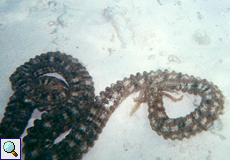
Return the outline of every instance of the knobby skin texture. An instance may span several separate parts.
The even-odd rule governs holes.
[[[150,124],[153,130],[166,139],[177,139],[181,140],[209,128],[222,112],[224,103],[224,97],[218,87],[204,79],[197,78],[179,73],[159,70],[148,72],[138,73],[113,84],[100,93],[100,96],[95,96],[92,78],[83,66],[74,57],[58,52],[49,52],[31,59],[16,69],[10,78],[14,92],[7,105],[5,114],[0,125],[0,138],[19,138],[27,125],[33,111],[36,109],[43,112],[41,120],[34,120],[34,126],[27,130],[28,134],[22,141],[26,144],[23,148],[26,160],[50,160],[54,159],[61,160],[65,159],[69,160],[82,159],[83,154],[87,153],[89,148],[93,146],[109,118],[121,102],[131,94],[140,91],[140,95],[137,100],[137,104],[134,109],[133,112],[137,109],[140,103],[147,102],[148,106]],[[171,92],[180,91],[201,96],[202,100],[199,106],[187,116],[174,119],[169,118],[165,112],[163,104],[163,96],[168,96],[167,91]],[[67,131],[71,131],[68,135],[58,143],[54,143],[55,139],[61,134]],[[62,79],[50,76],[50,73],[56,73],[62,76]]]

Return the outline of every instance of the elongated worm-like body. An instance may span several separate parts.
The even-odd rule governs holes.
[[[10,79],[14,93],[11,97],[7,105],[5,114],[0,125],[0,138],[19,138],[27,125],[33,111],[37,109],[44,112],[39,120],[35,120],[33,127],[27,128],[28,135],[24,137],[23,141],[25,144],[23,151],[25,154],[25,159],[32,160],[38,160],[67,159],[71,160],[78,159],[82,159],[83,154],[87,153],[89,148],[93,146],[109,118],[122,101],[132,93],[140,91],[136,107],[131,114],[135,111],[140,103],[145,102],[148,104],[149,118],[152,129],[156,131],[158,135],[162,135],[166,139],[177,139],[181,140],[209,128],[222,112],[224,103],[224,97],[218,87],[204,79],[197,78],[179,73],[159,70],[157,71],[138,73],[113,84],[101,92],[99,96],[94,96],[94,88],[92,79],[86,69],[79,61],[71,56],[58,52],[49,52],[31,59],[16,69],[16,71],[11,75]],[[167,91],[171,92],[180,91],[200,96],[202,100],[198,107],[192,112],[184,117],[172,119],[167,116],[163,103],[163,96],[168,96]],[[69,131],[69,134],[59,142],[55,144],[55,140],[60,134]],[[59,74],[63,78],[58,78],[49,74]]]

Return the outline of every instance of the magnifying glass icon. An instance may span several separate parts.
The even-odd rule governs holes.
[[[14,150],[15,150],[15,146],[13,142],[9,141],[8,141],[4,143],[3,147],[4,151],[8,153],[12,153],[16,158],[18,155]]]

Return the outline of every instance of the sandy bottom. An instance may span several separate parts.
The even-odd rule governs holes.
[[[0,82],[0,106],[1,118],[3,117],[4,109],[12,93],[9,78],[16,68],[36,55],[50,51],[61,51],[79,59],[88,70],[95,83],[95,93],[97,94],[112,83],[139,72],[161,69],[173,70],[197,77],[205,78],[218,86],[225,96],[225,108],[224,112],[209,131],[203,132],[183,141],[166,140],[156,134],[149,125],[147,105],[143,103],[133,116],[129,115],[135,103],[132,98],[138,97],[138,93],[133,94],[124,101],[113,114],[93,148],[84,156],[83,160],[194,160],[225,160],[230,159],[230,117],[229,94],[230,70],[229,66],[230,58],[229,32],[230,24],[230,2],[222,0],[218,1],[211,0],[199,1],[190,0],[186,1],[178,0],[153,0],[134,1],[106,0],[90,1],[68,0],[64,1],[58,0],[37,0],[29,2],[25,0],[1,0],[0,5]],[[165,98],[166,113],[175,118],[186,115],[194,109],[194,104],[198,103],[199,99],[191,95],[185,95],[183,101],[175,103]]]

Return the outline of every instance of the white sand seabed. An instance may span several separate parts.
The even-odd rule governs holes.
[[[230,61],[230,1],[222,0],[217,1],[211,0],[145,0],[141,1],[133,0],[82,1],[76,0],[35,0],[31,1],[25,0],[0,0],[0,90],[1,118],[3,117],[4,109],[12,93],[9,78],[16,68],[36,55],[50,51],[59,51],[67,53],[80,60],[87,68],[95,83],[96,95],[107,86],[130,75],[139,72],[161,69],[173,70],[209,80],[216,84],[223,93],[226,101],[224,113],[215,124],[211,130],[181,141],[166,140],[151,129],[148,119],[147,104],[142,104],[140,109],[130,118],[129,114],[135,104],[132,98],[139,94],[128,97],[113,114],[93,148],[84,156],[83,160],[186,160],[230,160],[230,115],[229,97],[230,93],[230,69],[229,65]],[[186,104],[193,102],[192,96],[183,102],[184,110],[188,109]],[[176,112],[176,104],[172,104],[175,109],[169,112]]]

